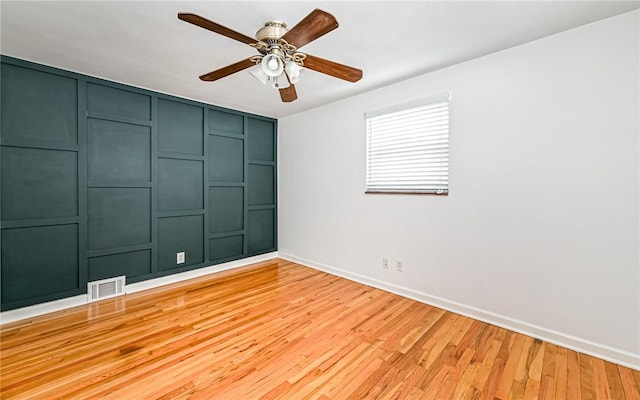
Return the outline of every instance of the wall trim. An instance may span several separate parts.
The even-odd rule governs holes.
[[[491,324],[573,350],[599,358],[636,370],[640,371],[640,354],[636,354],[602,344],[594,342],[512,318],[468,305],[414,290],[406,287],[383,281],[318,262],[307,259],[283,252],[278,252],[278,258],[290,261],[353,281],[383,290],[430,305]]]
[[[125,285],[125,295],[184,281],[206,275],[246,266],[256,263],[273,259],[277,257],[277,251],[250,257],[242,259],[200,268],[166,276]],[[87,304],[87,294],[83,294],[75,296],[38,304],[16,309],[0,312],[0,324],[4,324],[17,321],[31,318],[58,311],[62,311],[71,308]]]
[[[243,259],[197,269],[126,285],[125,294],[134,293],[203,276],[233,269],[276,258],[287,260],[343,278],[370,286],[472,318],[583,353],[640,371],[640,355],[552,330],[509,317],[390,283],[382,281],[283,252],[272,252]],[[87,294],[57,300],[7,311],[0,313],[0,323],[4,324],[30,318],[87,304]]]
[[[216,273],[242,267],[252,264],[277,258],[277,251],[250,257],[242,259],[214,265],[165,276],[142,281],[125,285],[125,294],[129,294],[138,292],[195,278],[210,274]]]
[[[83,294],[74,296],[24,307],[6,311],[0,313],[0,324],[8,323],[31,318],[57,311],[61,311],[82,305],[87,304],[87,294]]]

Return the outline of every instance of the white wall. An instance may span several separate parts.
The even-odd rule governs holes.
[[[634,11],[425,75],[352,98],[279,120],[279,252],[280,256],[464,313],[640,369],[639,172],[640,118],[639,11]],[[365,163],[365,112],[416,99],[443,91],[451,92],[450,196],[364,195]],[[382,269],[381,257],[404,260],[405,273]]]

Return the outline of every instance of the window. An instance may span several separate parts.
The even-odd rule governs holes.
[[[448,195],[448,174],[449,126],[449,94],[444,94],[420,102],[366,114],[367,139],[366,144],[366,193],[411,193]]]

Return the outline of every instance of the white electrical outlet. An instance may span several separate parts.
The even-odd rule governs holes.
[[[404,265],[402,260],[396,260],[395,266],[396,270],[396,271],[400,272],[404,272]]]
[[[387,257],[383,257],[382,260],[382,262],[383,268],[387,269],[391,268],[390,267],[389,259]]]
[[[178,252],[177,255],[177,264],[180,264],[185,263],[185,252]]]

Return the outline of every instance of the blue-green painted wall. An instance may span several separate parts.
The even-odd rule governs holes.
[[[2,56],[0,68],[1,81],[0,186],[0,287],[1,309],[6,310],[85,293],[88,281],[123,275],[131,283],[276,250],[276,120],[212,106]],[[186,263],[177,265],[175,254],[180,251],[186,251]]]

